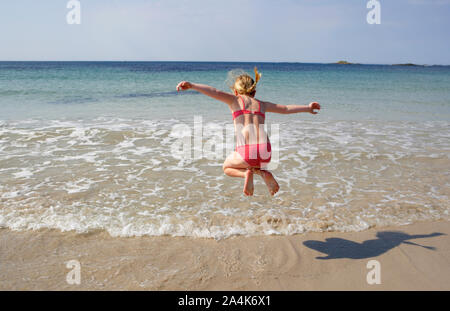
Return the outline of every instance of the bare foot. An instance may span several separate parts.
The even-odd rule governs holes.
[[[263,170],[259,170],[261,176],[264,180],[267,186],[269,191],[272,196],[276,194],[279,190],[279,186],[277,182],[273,176],[269,171]]]
[[[243,191],[245,195],[250,196],[252,196],[254,191],[253,176],[253,171],[250,169],[248,169],[245,173],[245,180],[244,187]]]

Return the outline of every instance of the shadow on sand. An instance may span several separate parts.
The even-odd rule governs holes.
[[[427,238],[443,235],[443,233],[433,233],[425,235],[410,235],[402,232],[390,231],[383,231],[376,234],[377,239],[367,240],[361,243],[354,242],[349,240],[338,238],[329,238],[324,241],[308,240],[303,243],[305,246],[328,255],[321,257],[316,257],[316,259],[324,259],[322,260],[343,258],[354,259],[364,259],[378,256],[403,243],[406,244],[419,246],[431,250],[435,250],[434,247],[425,246],[407,241],[412,239]]]

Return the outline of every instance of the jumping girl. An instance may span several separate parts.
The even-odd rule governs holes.
[[[228,156],[223,165],[224,173],[229,176],[245,178],[244,188],[243,190],[244,194],[249,196],[253,195],[254,188],[253,181],[253,173],[261,176],[265,182],[272,196],[279,191],[279,185],[271,173],[265,169],[271,158],[271,147],[270,142],[264,130],[265,112],[271,112],[283,114],[288,114],[306,112],[317,114],[316,110],[320,110],[320,105],[316,102],[312,102],[308,106],[296,105],[280,105],[255,99],[256,90],[256,86],[261,77],[255,66],[255,81],[246,73],[241,74],[235,78],[230,86],[234,94],[227,93],[206,85],[192,83],[185,81],[180,82],[177,86],[177,91],[192,89],[223,102],[227,104],[231,111],[234,122],[236,135],[236,150]]]

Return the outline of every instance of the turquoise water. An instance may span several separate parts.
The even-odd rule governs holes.
[[[102,62],[0,62],[0,227],[21,230],[48,228],[81,232],[104,230],[115,236],[166,235],[222,238],[234,235],[294,234],[311,231],[357,231],[376,226],[399,225],[426,220],[450,219],[450,67],[406,67],[400,66],[266,63]],[[277,196],[271,197],[261,180],[255,178],[255,195],[249,198],[242,194],[242,180],[224,176],[221,164],[233,147],[226,130],[232,123],[231,114],[226,105],[192,91],[177,93],[174,87],[182,80],[207,84],[226,90],[227,71],[238,68],[251,72],[256,64],[263,75],[257,89],[257,98],[281,104],[307,104],[312,101],[319,101],[322,107],[320,114],[268,115],[266,119],[273,150],[272,170],[281,187]],[[186,149],[192,157],[178,158],[173,154],[180,142],[180,134],[201,133],[200,146],[190,137]],[[202,124],[198,133],[193,117],[201,118]],[[202,152],[200,157],[194,157],[197,150]]]
[[[272,102],[286,104],[307,104],[311,101],[319,101],[324,108],[319,116],[304,118],[318,120],[410,120],[415,121],[450,120],[450,67],[413,67],[370,65],[353,65],[349,66],[332,64],[220,63],[140,62],[135,63],[97,62],[0,62],[0,120],[12,120],[33,118],[46,119],[70,119],[77,118],[88,119],[102,116],[153,119],[171,118],[182,119],[201,111],[202,115],[223,120],[229,118],[227,108],[206,97],[193,93],[176,94],[175,86],[181,79],[211,85],[227,91],[226,78],[227,70],[239,68],[252,72],[252,68],[257,65],[264,76],[258,88],[258,97]]]

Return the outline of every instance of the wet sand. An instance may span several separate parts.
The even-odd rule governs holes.
[[[50,230],[15,232],[8,229],[0,229],[0,290],[7,290],[450,290],[450,223],[446,221],[421,222],[405,226],[374,228],[361,232],[341,232],[311,233],[288,236],[234,237],[223,240],[163,236],[155,237],[114,238],[105,232],[94,232],[87,234]],[[366,268],[369,260],[377,260],[380,264],[381,284],[368,285],[366,276],[372,269]],[[80,264],[80,284],[67,284],[66,277],[71,270],[65,266],[69,260],[77,260]]]

